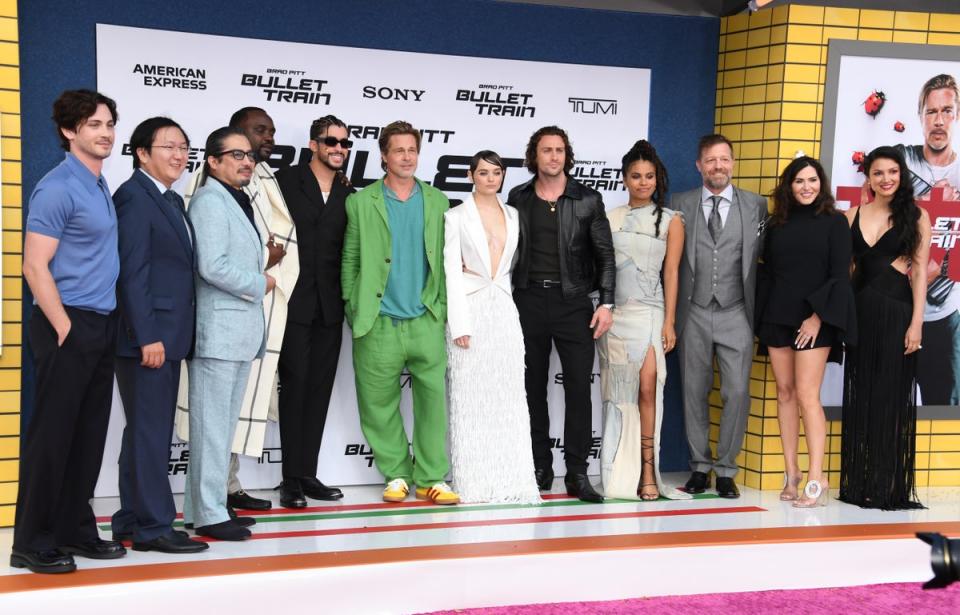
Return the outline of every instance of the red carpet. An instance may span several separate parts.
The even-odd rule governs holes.
[[[699,615],[741,613],[756,615],[778,613],[797,615],[820,613],[841,613],[845,615],[867,614],[871,615],[960,614],[960,582],[945,589],[923,591],[920,584],[901,583],[807,590],[784,590],[757,592],[642,598],[615,601],[544,604],[446,611],[438,612],[432,615],[594,615],[648,613],[660,615],[688,615],[693,612]]]

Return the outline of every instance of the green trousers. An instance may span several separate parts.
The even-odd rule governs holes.
[[[367,334],[354,340],[353,357],[360,420],[362,431],[373,452],[376,465],[387,481],[400,478],[424,488],[443,481],[450,467],[446,447],[447,416],[445,387],[446,355],[444,324],[427,312],[419,317],[407,320],[397,320],[381,315]],[[405,365],[411,375],[414,419],[413,438],[413,460],[399,408],[401,393],[401,374]]]

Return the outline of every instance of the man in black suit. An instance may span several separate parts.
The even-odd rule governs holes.
[[[335,116],[329,115],[312,122],[309,146],[313,154],[309,162],[281,170],[276,175],[281,191],[297,228],[300,268],[298,281],[288,305],[287,323],[279,360],[279,426],[281,439],[283,480],[280,491],[281,504],[288,507],[306,498],[333,500],[343,497],[341,490],[324,485],[317,477],[318,456],[340,352],[344,314],[340,283],[341,254],[346,223],[345,203],[347,196],[355,191],[343,173],[350,147],[346,125]]]
[[[181,197],[172,190],[173,183],[181,176],[189,155],[189,140],[178,123],[166,117],[153,117],[136,126],[130,139],[134,173],[114,194],[119,226],[120,275],[117,286],[120,318],[117,340],[116,377],[126,419],[119,463],[120,510],[112,516],[113,539],[133,541],[133,550],[193,554],[209,547],[172,528],[176,510],[168,479],[168,461],[182,360],[192,352],[195,331],[194,258],[193,234]]]

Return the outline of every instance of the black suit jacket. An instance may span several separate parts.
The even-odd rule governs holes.
[[[112,198],[117,209],[120,265],[118,284],[119,326],[116,351],[118,356],[139,358],[141,346],[159,341],[163,342],[167,361],[189,358],[193,347],[195,330],[195,289],[194,285],[195,257],[191,236],[193,232],[188,219],[164,198],[152,180],[139,170],[135,170],[132,176],[118,188]]]
[[[324,201],[319,185],[307,162],[277,171],[276,176],[279,186],[296,226],[300,265],[298,281],[288,304],[288,321],[307,325],[319,317],[327,327],[343,323],[344,311],[340,281],[341,255],[346,224],[345,201],[356,190],[346,185],[338,178],[334,180],[328,200]]]

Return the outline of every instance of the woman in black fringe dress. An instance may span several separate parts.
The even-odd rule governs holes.
[[[916,497],[914,474],[916,417],[916,352],[920,347],[931,229],[928,213],[916,205],[905,162],[901,154],[889,147],[879,147],[871,152],[864,161],[868,182],[874,196],[872,201],[846,212],[851,226],[854,270],[852,281],[854,289],[859,333],[857,346],[847,346],[845,366],[841,451],[840,500],[866,508],[889,510],[922,508]]]

